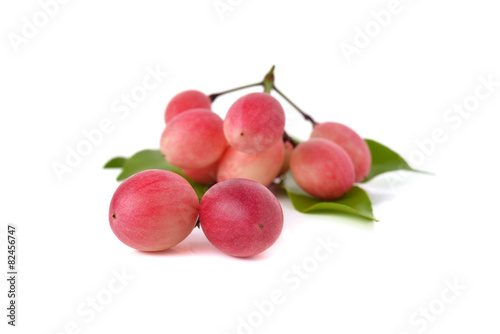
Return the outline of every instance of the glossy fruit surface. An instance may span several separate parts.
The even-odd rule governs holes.
[[[196,193],[187,181],[175,173],[163,170],[147,170],[133,175],[120,184],[112,198],[109,209],[109,222],[112,230],[119,240],[128,246],[141,251],[161,251],[174,246],[186,238],[191,232],[195,226],[199,212],[199,202]]]
[[[364,139],[357,134],[354,130],[340,123],[332,122],[326,122],[315,125],[309,138],[322,138],[327,139],[341,146],[348,154],[353,162],[355,170],[355,182],[359,182],[363,181],[370,171],[371,167],[371,153],[367,144]]]
[[[279,175],[282,175],[289,171],[290,165],[291,156],[293,152],[294,147],[293,146],[289,141],[285,141],[287,142],[284,142],[284,157],[282,165],[280,170]]]
[[[200,108],[211,109],[211,102],[210,98],[203,93],[199,91],[195,90],[188,90],[179,93],[172,98],[169,102],[165,110],[164,116],[166,124],[167,123],[179,114],[185,111],[196,108]]]
[[[217,248],[227,254],[239,257],[248,257],[261,253],[273,245],[279,237],[283,227],[283,213],[280,203],[269,189],[254,181],[243,179],[230,179],[219,183],[209,189],[203,197],[200,204],[200,224],[208,240]]]
[[[222,156],[219,165],[217,173],[217,180],[222,181],[233,178],[243,178],[252,180],[260,183],[265,186],[270,185],[274,179],[278,176],[282,166],[284,157],[284,143],[280,140],[269,149],[255,154],[248,154],[237,150],[229,145]]]
[[[230,108],[224,120],[224,133],[229,144],[236,149],[243,152],[251,154],[260,152],[268,149],[278,141],[282,136],[285,124],[285,113],[280,103],[275,98],[268,94],[264,93],[250,93],[236,100]]]
[[[354,183],[354,166],[348,154],[338,145],[328,140],[319,138],[315,138],[299,144],[293,151],[290,164],[290,169],[293,177],[299,186],[305,191],[311,195],[320,199],[331,200],[340,198],[351,189]]]
[[[216,114],[206,109],[195,109],[184,112],[176,117],[168,123],[161,137],[160,144],[161,151],[167,161],[174,166],[185,169],[198,169],[207,167],[219,159],[227,146],[227,143],[223,133],[223,123],[221,118]]]
[[[189,178],[194,181],[203,184],[209,184],[216,183],[217,179],[217,173],[218,161],[206,167],[198,169],[182,169],[183,173]]]

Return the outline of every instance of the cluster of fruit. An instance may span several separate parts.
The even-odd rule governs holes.
[[[141,251],[160,251],[168,249],[183,241],[195,228],[198,219],[205,235],[214,246],[227,254],[239,257],[248,257],[261,253],[275,243],[283,229],[283,212],[279,202],[270,190],[257,182],[245,179],[231,179],[218,183],[207,191],[200,202],[191,185],[181,176],[173,172],[162,170],[146,170],[129,177],[115,191],[109,209],[109,220],[112,231],[124,244]]]
[[[200,91],[190,90],[177,94],[169,103],[165,111],[165,118],[167,125],[161,137],[160,148],[163,155],[169,163],[182,169],[186,176],[199,183],[213,183],[234,178],[244,178],[253,180],[267,186],[278,176],[283,164],[285,147],[282,139],[285,123],[285,113],[279,102],[269,94],[263,93],[251,93],[240,98],[232,105],[223,121],[218,115],[211,111],[211,99]]]
[[[320,199],[333,200],[341,197],[351,189],[355,182],[361,182],[369,173],[371,166],[371,154],[366,142],[352,129],[342,124],[333,122],[317,123],[311,119],[314,126],[309,140],[299,144],[284,133],[285,121],[285,114],[280,102],[268,93],[252,93],[245,95],[234,102],[229,109],[224,120],[211,111],[211,99],[200,91],[189,90],[177,94],[169,103],[165,111],[165,120],[167,125],[161,137],[160,147],[163,155],[169,163],[182,169],[185,175],[196,182],[209,184],[235,178],[243,178],[253,180],[267,186],[271,184],[275,178],[290,170],[293,177],[299,186],[309,194]]]
[[[195,192],[185,178],[172,172],[160,170],[147,170],[131,176],[120,185],[113,196],[109,211],[109,221],[114,234],[126,245],[141,251],[155,251],[164,250],[174,246],[186,238],[198,223],[209,241],[217,248],[230,255],[244,257],[259,254],[276,242],[283,227],[283,213],[279,202],[267,187],[278,177],[289,171],[299,186],[310,195],[325,200],[338,199],[348,192],[356,182],[362,181],[369,173],[371,166],[371,154],[366,142],[354,131],[346,126],[335,122],[318,123],[298,109],[314,126],[309,140],[299,143],[285,133],[285,112],[279,101],[268,93],[273,89],[281,94],[273,84],[274,77],[268,75],[264,81],[250,86],[263,85],[266,93],[255,92],[242,96],[232,104],[223,121],[211,108],[216,97],[227,92],[208,96],[196,90],[184,91],[173,97],[166,107],[165,116],[166,127],[161,136],[160,149],[167,162],[181,169],[187,178],[199,183],[213,185],[199,201]]]

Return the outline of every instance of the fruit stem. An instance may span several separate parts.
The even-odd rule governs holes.
[[[290,136],[288,135],[286,131],[284,131],[283,134],[283,141],[286,142],[288,141],[293,147],[294,149],[299,143],[297,141]]]
[[[212,102],[218,97],[222,95],[241,90],[248,88],[259,86],[263,86],[264,92],[270,94],[273,89],[284,99],[291,105],[303,116],[305,120],[309,121],[313,126],[318,123],[308,114],[303,111],[285,95],[275,86],[274,81],[275,80],[274,73],[275,65],[273,65],[269,72],[265,76],[263,80],[259,82],[247,85],[242,86],[224,91],[212,94],[208,96]]]
[[[212,94],[208,96],[212,102],[218,97],[225,94],[240,90],[257,86],[264,86],[264,82],[261,81],[261,82],[251,84],[235,88],[224,91],[217,93]]]
[[[307,114],[303,111],[294,103],[286,96],[273,84],[273,86],[272,88],[283,98],[299,112],[307,121],[311,122],[311,123],[314,127],[317,123],[311,116]]]
[[[264,92],[268,94],[270,94],[274,86],[274,73],[275,65],[273,65],[269,72],[266,75],[263,80]]]

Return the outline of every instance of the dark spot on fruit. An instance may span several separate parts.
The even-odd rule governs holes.
[[[259,228],[262,229],[264,227],[263,224],[259,224]]]
[[[113,213],[112,217],[115,221],[116,219],[116,215],[117,214]]]
[[[241,131],[240,136],[244,136],[244,133],[242,132]]]

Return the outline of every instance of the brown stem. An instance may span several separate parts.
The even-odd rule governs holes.
[[[311,123],[314,127],[317,123],[311,116],[303,111],[294,103],[285,95],[274,85],[273,84],[273,89],[283,98],[297,110],[307,121],[311,122]]]
[[[240,90],[252,87],[259,86],[264,86],[264,82],[263,81],[261,82],[255,83],[239,87],[231,89],[217,93],[212,94],[208,96],[211,100],[212,102],[218,97],[222,95]]]
[[[300,143],[298,142],[290,136],[288,135],[286,131],[284,131],[283,134],[283,141],[285,142],[289,141],[293,148],[294,148]]]

